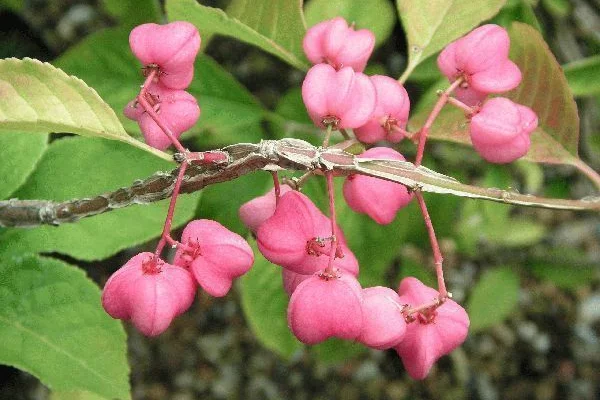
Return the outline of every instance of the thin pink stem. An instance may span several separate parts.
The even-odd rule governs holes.
[[[469,106],[457,99],[453,97],[448,97],[447,102],[448,100],[448,103],[458,108],[463,110],[467,115],[471,115],[476,112],[474,108]]]
[[[271,171],[272,176],[274,185],[275,197],[276,203],[276,207],[279,203],[281,193],[281,189],[278,175],[277,171]]]
[[[404,310],[403,313],[404,315],[409,316],[416,313],[439,307],[444,301],[446,299],[444,298],[444,300],[440,297],[434,299],[429,302],[424,303],[416,307],[411,307]]]
[[[186,150],[175,136],[168,126],[165,125],[160,118],[146,98],[148,92],[146,91],[156,76],[158,72],[156,69],[152,69],[141,88],[139,95],[137,96],[137,100],[144,110],[155,122],[167,136],[171,141],[177,150],[182,153],[186,153]]]
[[[399,127],[399,126],[394,124],[391,128],[394,131],[402,134],[406,137],[411,137],[412,135],[412,133],[404,129]]]
[[[195,248],[191,247],[173,239],[170,235],[171,234],[167,234],[165,238],[166,242],[167,243],[174,248],[181,249],[187,252],[194,252]]]
[[[415,195],[417,199],[428,233],[433,253],[438,284],[438,289],[441,299],[445,299],[448,295],[443,274],[443,259],[435,233],[430,216],[427,209],[424,199],[420,191],[415,191]]]
[[[326,178],[327,188],[329,200],[329,216],[331,224],[331,230],[332,234],[331,241],[331,250],[330,250],[328,267],[326,268],[325,273],[334,276],[335,272],[333,267],[333,263],[336,256],[338,243],[337,238],[337,227],[335,207],[334,197],[334,192],[335,190],[333,182],[333,171],[325,171],[324,173]]]
[[[183,178],[188,165],[186,162],[180,164],[178,175],[172,194],[165,222],[161,236],[161,238],[157,245],[155,252],[155,257],[159,258],[165,245],[170,237],[170,232],[176,204],[177,200],[180,190]]]
[[[463,82],[462,78],[459,78],[452,83],[445,91],[441,93],[439,98],[430,114],[429,115],[424,125],[419,132],[418,147],[415,162],[415,166],[420,166],[423,158],[425,145],[429,131],[433,123],[447,102],[450,94]]]
[[[330,137],[331,137],[333,129],[333,125],[332,124],[328,124],[324,140],[322,146],[323,147],[325,148],[329,146]]]

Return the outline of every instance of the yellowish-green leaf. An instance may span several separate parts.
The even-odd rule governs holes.
[[[484,21],[494,16],[507,0],[431,0],[427,1],[415,0],[396,0],[399,15],[402,21],[408,39],[409,63],[400,80],[404,82],[419,63],[440,50],[445,46],[471,30]]]
[[[167,13],[170,20],[184,20],[192,23],[197,26],[201,34],[204,32],[225,35],[258,47],[280,58],[293,66],[303,70],[308,69],[308,64],[302,52],[302,38],[306,30],[302,12],[302,1],[297,0],[255,1],[237,0],[232,3],[227,13],[220,9],[201,5],[194,0],[167,0],[166,7]]]
[[[171,156],[134,139],[126,133],[115,113],[100,97],[97,93],[78,78],[69,75],[49,64],[31,59],[21,60],[12,58],[0,60],[0,132],[49,133],[60,132],[73,133],[85,136],[100,137],[124,142],[171,161]]]
[[[49,400],[111,400],[101,396],[87,391],[53,391],[50,395]]]
[[[111,400],[101,396],[87,391],[53,391],[50,395],[49,400]]]

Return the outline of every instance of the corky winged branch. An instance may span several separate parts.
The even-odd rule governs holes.
[[[192,165],[188,168],[180,192],[191,193],[210,185],[235,179],[241,176],[260,170],[312,171],[316,173],[331,170],[337,175],[362,174],[400,183],[414,190],[488,200],[517,205],[567,210],[583,210],[600,211],[600,197],[595,196],[577,200],[554,199],[542,198],[494,188],[482,188],[461,183],[454,179],[421,166],[417,167],[409,162],[358,158],[338,148],[320,148],[298,139],[263,140],[258,144],[235,144],[216,151],[224,153],[228,161],[212,165]],[[0,227],[24,227],[48,224],[57,225],[136,204],[146,204],[170,197],[174,187],[178,169],[168,172],[158,172],[148,178],[134,182],[132,186],[89,198],[57,202],[42,200],[17,200],[0,201]]]

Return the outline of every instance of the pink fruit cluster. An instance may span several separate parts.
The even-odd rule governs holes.
[[[146,90],[145,99],[162,122],[173,134],[177,138],[196,123],[200,115],[200,109],[195,98],[185,90],[191,83],[194,71],[194,62],[200,46],[201,40],[199,33],[195,26],[187,22],[178,21],[163,25],[151,23],[141,25],[133,29],[129,38],[130,46],[132,51],[142,64],[146,75],[154,71],[155,77]],[[154,119],[136,100],[127,103],[123,113],[129,118],[137,121],[146,141],[150,146],[163,150],[171,145],[171,141]]]
[[[217,222],[209,220],[197,220],[189,223],[183,231],[181,243],[184,245],[178,248],[172,265],[164,261],[154,254],[146,252],[136,255],[110,277],[105,286],[102,295],[102,304],[107,313],[117,319],[129,320],[146,336],[155,336],[165,331],[175,317],[183,313],[192,305],[198,285],[209,294],[216,297],[225,296],[231,288],[233,280],[242,275],[250,269],[254,260],[253,253],[247,242],[240,236],[230,231]]]
[[[362,73],[374,48],[375,36],[371,31],[364,29],[355,31],[341,16],[318,24],[308,30],[303,41],[303,48],[308,58],[314,65],[308,72],[302,86],[302,96],[309,115],[315,124],[320,127],[331,126],[332,129],[353,129],[357,138],[366,143],[374,143],[385,140],[395,143],[403,138],[401,131],[405,128],[410,107],[408,96],[402,85],[392,78],[378,75],[369,77]]]
[[[438,295],[437,291],[427,287],[414,278],[403,279],[398,293],[391,289],[382,287],[362,288],[357,279],[358,271],[358,262],[348,247],[340,227],[336,228],[338,243],[333,264],[333,270],[328,269],[329,256],[332,252],[331,230],[330,221],[314,204],[308,197],[288,187],[277,202],[274,190],[245,204],[240,209],[240,217],[256,234],[259,249],[266,259],[282,267],[283,286],[290,297],[288,308],[288,325],[298,339],[307,344],[315,344],[332,337],[355,341],[375,349],[396,349],[411,376],[416,379],[423,379],[437,359],[450,352],[465,340],[469,323],[467,314],[460,306],[450,299],[438,308],[412,314],[406,314],[413,307],[432,300]],[[385,152],[370,155],[389,157],[391,149],[373,150]],[[403,187],[396,185],[385,190],[396,190]],[[365,207],[369,210],[368,199]]]
[[[530,135],[537,127],[537,116],[530,108],[515,103],[505,98],[494,98],[484,102],[489,94],[501,93],[514,89],[521,81],[521,70],[508,58],[510,42],[508,34],[504,28],[491,24],[479,27],[463,37],[448,45],[440,54],[437,60],[438,65],[443,74],[452,82],[460,78],[461,82],[455,93],[458,99],[471,106],[477,106],[474,114],[471,118],[470,133],[472,143],[477,152],[487,161],[495,163],[506,163],[511,162],[525,155],[530,147]]]
[[[321,128],[340,129],[352,129],[357,139],[370,144],[386,140],[395,144],[403,139],[410,107],[410,103],[407,92],[399,82],[387,76],[377,75],[369,77],[362,73],[373,50],[375,42],[374,34],[366,29],[355,31],[343,18],[339,17],[317,24],[308,30],[303,41],[303,48],[309,60],[315,64],[308,72],[302,86],[302,96],[309,115],[315,124]],[[350,176],[344,188],[344,196],[350,207],[354,210],[368,215],[380,224],[388,224],[392,222],[398,210],[406,205],[410,199],[405,187],[375,178],[358,176]],[[403,156],[391,149],[381,147],[370,151],[361,156],[368,158],[387,158],[404,160]],[[383,203],[379,199],[386,199]]]

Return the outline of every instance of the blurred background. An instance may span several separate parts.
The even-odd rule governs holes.
[[[133,398],[137,399],[380,399],[558,399],[591,400],[600,398],[600,214],[521,208],[431,194],[426,198],[442,247],[449,290],[468,311],[473,325],[466,343],[450,355],[440,360],[425,381],[411,381],[394,351],[373,351],[335,341],[307,350],[285,334],[261,325],[264,319],[285,318],[265,313],[271,305],[281,314],[286,304],[278,270],[259,257],[252,273],[224,300],[203,296],[160,337],[149,340],[127,325]],[[540,31],[567,73],[575,61],[590,58],[589,69],[568,75],[578,106],[581,120],[580,157],[593,168],[600,171],[600,0],[509,0],[492,22],[508,26],[514,21],[526,22]],[[68,51],[90,35],[109,27],[126,25],[131,12],[140,12],[140,21],[160,15],[161,3],[150,1],[0,0],[0,57],[30,57],[51,62],[64,57],[63,64],[68,65]],[[189,148],[205,149],[227,144],[293,135],[307,140],[315,135],[298,100],[303,73],[267,53],[229,38],[203,36],[204,51],[253,94],[269,111],[262,120],[236,131],[236,136],[207,123],[184,137]],[[342,213],[341,223],[359,259],[370,262],[361,264],[362,284],[396,287],[403,276],[414,276],[433,285],[431,250],[417,208],[413,205],[402,211],[393,225],[384,229],[365,219]],[[430,142],[425,165],[467,183],[507,189],[549,197],[580,198],[599,192],[590,181],[572,167],[542,165],[521,161],[505,166],[488,166],[469,148],[450,143]],[[247,233],[237,218],[237,207],[268,189],[268,173],[206,189],[194,213],[204,218],[215,218],[240,233]],[[381,10],[376,27],[385,39],[379,44],[366,72],[400,76],[406,65],[406,39],[392,1],[378,0],[370,5]],[[36,378],[9,367],[0,367],[0,399],[46,399],[50,393]],[[154,247],[153,241],[98,262],[82,262],[60,254],[51,255],[82,267],[100,285],[133,254]],[[406,85],[413,105],[441,76],[435,69],[435,55],[418,67]],[[312,0],[304,5],[309,25],[318,21],[323,2]],[[322,207],[322,184],[311,181],[306,189]],[[400,147],[409,160],[414,153],[414,146],[405,143]],[[200,1],[204,4],[227,9],[228,1]]]

